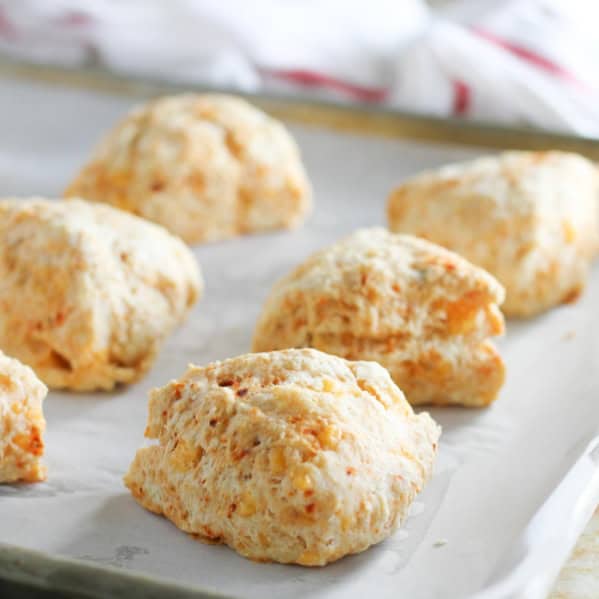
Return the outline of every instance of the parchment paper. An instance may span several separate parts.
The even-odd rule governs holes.
[[[275,280],[312,252],[360,226],[383,224],[386,193],[402,178],[423,168],[475,156],[481,150],[361,137],[293,126],[315,189],[316,209],[306,226],[296,231],[249,237],[198,247],[195,252],[207,281],[206,293],[184,326],[170,338],[149,375],[139,383],[110,394],[50,393],[46,401],[48,482],[38,485],[0,487],[0,542],[144,572],[238,597],[362,597],[368,592],[380,597],[423,599],[464,597],[511,575],[528,556],[534,555],[536,567],[528,566],[520,584],[535,579],[534,589],[519,596],[510,582],[498,596],[542,597],[564,558],[598,487],[589,483],[597,468],[590,461],[554,498],[537,528],[529,523],[596,434],[599,421],[599,359],[596,308],[599,297],[599,273],[596,268],[589,288],[578,304],[562,307],[525,323],[509,323],[507,336],[499,342],[508,366],[508,380],[497,403],[485,410],[435,409],[432,414],[445,428],[434,478],[413,506],[412,515],[401,531],[379,546],[321,569],[251,563],[225,547],[201,545],[166,521],[145,511],[131,499],[121,480],[138,446],[143,443],[148,390],[182,374],[189,362],[200,364],[246,352],[261,304]],[[23,194],[58,195],[87,156],[93,144],[137,99],[20,82],[0,81],[0,195]]]

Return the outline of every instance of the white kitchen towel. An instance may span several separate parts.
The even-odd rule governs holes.
[[[72,66],[100,64],[121,73],[252,91],[279,91],[344,100],[385,104],[413,111],[511,123],[526,123],[545,128],[599,136],[599,39],[595,27],[599,20],[599,3],[580,0],[466,0],[443,3],[442,10],[434,10],[421,0],[263,0],[0,0],[0,52],[16,58]]]

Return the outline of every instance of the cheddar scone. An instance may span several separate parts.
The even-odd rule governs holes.
[[[42,436],[45,428],[45,421],[42,410],[42,403],[48,390],[38,379],[30,368],[0,352],[0,483],[25,482],[36,482],[44,480],[46,476],[46,470],[41,461],[44,450],[44,445]]]
[[[456,252],[492,273],[506,288],[506,300],[502,309],[506,315],[520,317],[532,316],[559,304],[574,301],[585,287],[590,262],[599,248],[599,171],[590,161],[578,155],[559,152],[522,152],[510,151],[497,156],[486,157],[465,163],[446,166],[434,171],[425,172],[405,182],[391,193],[388,202],[388,221],[391,230],[421,236]]]
[[[110,389],[118,383],[128,383],[139,379],[150,367],[162,341],[174,327],[182,321],[202,291],[202,280],[195,259],[185,244],[162,228],[109,206],[76,200],[68,202],[32,198],[27,200],[5,200],[0,202],[0,348],[33,368],[38,376],[50,387],[79,390]]]
[[[135,109],[103,139],[91,158],[65,192],[65,196],[78,196],[95,201],[108,203],[160,224],[190,243],[211,241],[263,230],[295,227],[303,221],[311,206],[311,191],[296,144],[283,125],[241,99],[232,96],[207,94],[201,95],[187,94],[158,99]]]
[[[493,401],[504,381],[504,363],[489,337],[503,333],[504,321],[498,307],[504,299],[504,289],[492,276],[459,256],[427,241],[412,236],[392,234],[382,228],[362,230],[315,254],[276,284],[267,299],[254,334],[253,351],[266,351],[288,347],[313,347],[348,359],[374,360],[386,367],[411,404],[461,404],[469,406],[484,406]]]
[[[426,413],[416,415],[386,371],[372,362],[351,362],[310,349],[244,355],[202,367],[191,367],[183,377],[151,393],[146,435],[158,444],[139,449],[124,481],[140,505],[173,521],[179,528],[209,543],[224,543],[250,559],[319,566],[360,551],[387,538],[404,522],[409,506],[431,475],[440,429]]]

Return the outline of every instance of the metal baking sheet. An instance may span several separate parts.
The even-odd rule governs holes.
[[[509,322],[507,336],[499,342],[508,366],[508,378],[499,400],[488,409],[470,410],[454,408],[430,410],[444,430],[434,477],[417,501],[405,526],[390,539],[369,550],[320,569],[252,563],[226,547],[201,545],[164,519],[146,512],[131,499],[121,479],[144,435],[148,390],[182,374],[189,362],[201,364],[248,351],[253,327],[262,303],[274,281],[310,253],[360,226],[383,225],[387,191],[403,178],[422,169],[495,151],[501,144],[490,134],[488,148],[452,144],[453,124],[430,124],[419,141],[363,135],[368,119],[381,123],[379,114],[341,109],[344,130],[354,114],[360,134],[305,125],[306,114],[316,112],[321,126],[326,112],[307,106],[301,125],[291,124],[315,188],[315,211],[305,227],[295,231],[248,237],[198,247],[195,251],[207,281],[206,293],[185,324],[168,341],[151,372],[140,383],[109,394],[50,393],[46,402],[48,481],[40,485],[0,486],[0,577],[95,596],[130,597],[200,597],[215,594],[241,598],[360,597],[373,592],[379,597],[422,599],[474,597],[534,599],[544,597],[560,567],[599,500],[599,451],[596,447],[599,419],[599,327],[595,313],[599,295],[599,269],[594,270],[588,290],[577,304],[561,307],[529,322]],[[124,94],[11,77],[5,75],[0,84],[0,195],[58,195],[103,132],[149,89]],[[567,147],[598,156],[598,142],[535,134],[533,147]],[[526,133],[504,130],[500,139],[526,139]],[[397,133],[415,131],[398,126]],[[383,120],[395,123],[389,113]]]

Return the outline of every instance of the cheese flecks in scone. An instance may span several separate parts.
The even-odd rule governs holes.
[[[318,566],[363,550],[389,536],[406,519],[408,507],[430,477],[440,429],[426,413],[416,415],[386,371],[375,362],[351,362],[310,349],[244,355],[202,367],[191,367],[183,377],[151,393],[146,434],[158,444],[138,450],[124,481],[140,505],[173,521],[179,528],[207,542],[224,543],[253,560]]]
[[[557,305],[574,301],[585,287],[589,265],[599,246],[599,171],[593,163],[578,155],[559,152],[519,152],[513,151],[423,173],[406,181],[391,193],[388,202],[388,224],[393,231],[421,236],[456,252],[494,275],[506,288],[506,300],[502,309],[508,316],[525,317],[533,315]]]
[[[128,383],[139,379],[150,367],[163,340],[175,326],[182,321],[202,291],[202,280],[195,259],[185,244],[162,228],[109,206],[76,200],[68,202],[39,199],[17,200],[0,200],[0,348],[33,368],[38,376],[50,387],[79,390],[110,389],[119,383]]]
[[[27,482],[35,482],[45,480],[46,470],[41,461],[44,450],[43,436],[45,421],[42,410],[42,403],[48,390],[37,378],[30,368],[0,352],[0,483]]]
[[[312,347],[349,359],[374,360],[386,367],[411,404],[460,404],[470,406],[484,406],[494,400],[504,380],[504,363],[489,338],[504,331],[504,322],[498,306],[503,301],[504,289],[492,276],[459,256],[436,245],[409,235],[396,235],[379,228],[361,230],[312,256],[276,284],[267,299],[255,330],[253,345],[254,352],[292,347]]]
[[[65,196],[80,196],[90,200],[109,203],[163,225],[189,243],[212,241],[250,232],[280,228],[290,228],[299,225],[311,208],[311,191],[296,144],[283,125],[243,100],[232,96],[209,94],[187,94],[158,99],[135,109],[103,139],[91,159],[66,190]]]

